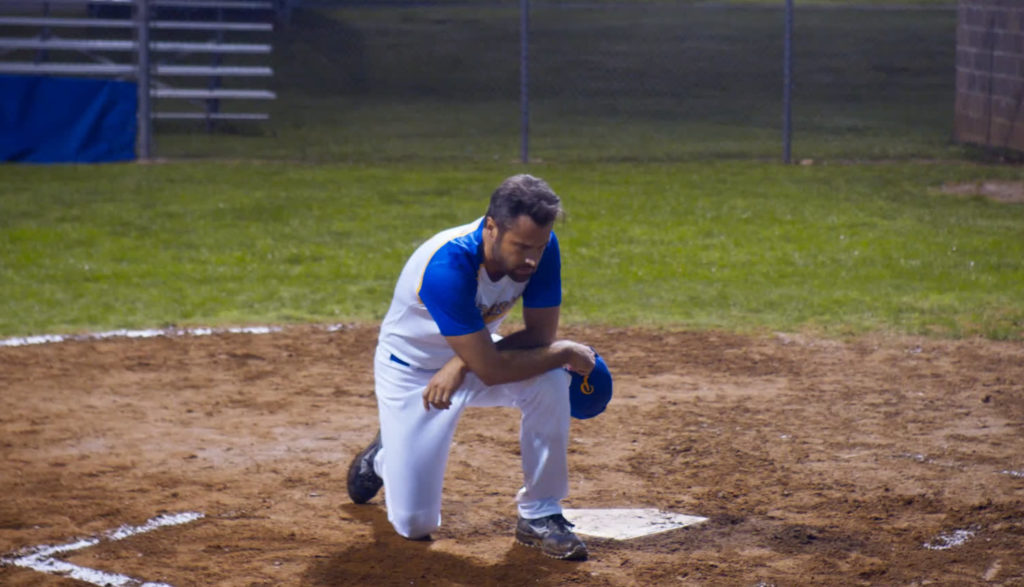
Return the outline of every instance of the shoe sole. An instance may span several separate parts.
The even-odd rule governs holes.
[[[544,549],[540,538],[522,534],[517,530],[515,536],[517,543],[526,547],[536,549],[546,556],[558,560],[582,561],[588,559],[588,552],[585,545],[581,544],[568,553],[563,555],[552,553]]]

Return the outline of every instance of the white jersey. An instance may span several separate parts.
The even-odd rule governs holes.
[[[437,370],[455,355],[444,337],[469,334],[486,328],[493,334],[521,296],[525,307],[541,308],[558,306],[561,302],[560,257],[557,239],[553,231],[535,273],[526,282],[516,282],[507,275],[493,282],[484,267],[483,238],[484,219],[480,218],[472,223],[442,231],[417,248],[400,274],[389,310],[383,321],[379,337],[379,346],[399,362],[423,369]]]

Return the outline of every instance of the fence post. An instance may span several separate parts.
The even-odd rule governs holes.
[[[528,66],[529,24],[529,0],[520,0],[520,41],[520,88],[521,118],[520,122],[521,130],[521,161],[524,165],[529,162],[529,116]]]
[[[150,58],[150,26],[149,0],[136,0],[137,76],[137,117],[138,130],[137,137],[139,158],[144,161],[150,160],[152,156],[152,128],[150,84],[151,73]]]
[[[788,165],[791,161],[791,142],[792,108],[791,100],[792,88],[792,45],[793,23],[793,0],[785,0],[785,10],[783,70],[783,162]]]
[[[49,58],[49,52],[44,49],[41,49],[36,52],[35,61],[36,64],[47,62]],[[48,26],[43,28],[40,34],[40,39],[45,40],[51,38],[51,31]],[[50,2],[43,2],[42,7],[42,14],[44,18],[50,16]]]

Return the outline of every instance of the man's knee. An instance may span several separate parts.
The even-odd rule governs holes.
[[[523,412],[524,416],[531,419],[539,417],[546,420],[559,421],[564,420],[568,423],[569,413],[569,388],[571,377],[565,369],[558,368],[539,375],[532,379],[518,401],[517,405]]]
[[[567,392],[571,379],[570,373],[564,368],[559,368],[548,371],[541,375],[547,385],[561,389],[565,389]]]
[[[571,375],[565,369],[559,368],[546,372],[539,377],[538,386],[543,397],[553,404],[567,404],[569,395],[569,388],[571,381]]]
[[[440,516],[436,513],[408,513],[410,514],[389,515],[389,518],[394,528],[398,534],[408,539],[415,540],[426,538],[440,527]]]

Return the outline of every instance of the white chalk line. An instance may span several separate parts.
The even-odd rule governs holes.
[[[931,540],[922,544],[923,547],[930,550],[948,550],[963,545],[976,535],[976,531],[972,529],[958,529],[951,532],[940,534]],[[1024,472],[1012,470],[1004,470],[999,473],[1009,475],[1016,478],[1024,478]]]
[[[43,573],[63,576],[99,586],[126,587],[172,587],[164,583],[147,582],[124,575],[79,566],[54,557],[96,545],[103,541],[117,541],[164,527],[184,524],[203,518],[203,514],[195,512],[186,512],[177,514],[164,514],[151,519],[141,526],[124,525],[105,533],[102,538],[88,538],[61,545],[43,545],[27,548],[12,555],[0,558],[0,562],[30,569]]]
[[[930,550],[947,550],[964,544],[976,534],[973,530],[959,529],[947,534],[941,534],[930,541],[923,543],[923,547]]]
[[[15,347],[71,341],[100,340],[116,338],[129,338],[138,339],[162,337],[201,336],[208,336],[213,334],[222,333],[264,334],[281,331],[280,327],[245,327],[218,329],[208,328],[190,328],[182,329],[174,328],[162,329],[128,330],[122,329],[104,332],[75,335],[67,335],[51,334],[12,338],[0,340],[0,347]]]
[[[266,326],[255,326],[253,327],[237,327],[217,329],[213,328],[174,328],[133,330],[121,329],[104,332],[75,335],[47,334],[0,339],[0,347],[15,347],[74,341],[102,340],[116,338],[140,339],[161,337],[206,336],[223,333],[240,334],[268,334],[282,331],[282,327]],[[348,325],[340,324],[335,324],[322,327],[328,332],[335,332],[345,329]]]
[[[904,458],[912,460],[918,463],[958,469],[962,470],[967,467],[972,465],[960,463],[954,461],[940,462],[925,455],[918,453],[909,453],[908,452],[893,455],[893,458]],[[1004,469],[1000,471],[992,471],[995,473],[1009,476],[1018,479],[1024,479],[1024,471]]]

